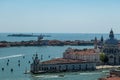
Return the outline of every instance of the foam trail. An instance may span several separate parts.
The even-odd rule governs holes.
[[[17,57],[24,56],[23,54],[19,54],[17,55],[13,55],[2,57],[0,57],[0,59],[5,59]]]
[[[80,75],[89,75],[98,74],[102,72],[95,72],[93,73],[80,73]]]
[[[35,77],[37,77],[40,78],[38,77],[43,78],[56,78],[60,76],[57,75],[42,75],[38,76],[33,76]]]

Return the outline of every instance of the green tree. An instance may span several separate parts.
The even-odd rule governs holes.
[[[103,53],[100,54],[100,59],[104,64],[108,62],[108,57]]]

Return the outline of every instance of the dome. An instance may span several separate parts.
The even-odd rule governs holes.
[[[105,44],[109,44],[116,45],[118,44],[118,40],[113,38],[114,39],[107,39],[105,42]]]
[[[112,29],[111,30],[109,36],[109,40],[108,38],[105,42],[105,44],[109,44],[116,45],[118,44],[118,40],[114,38],[114,33]]]
[[[111,30],[109,36],[110,39],[114,38],[114,33],[112,29]]]

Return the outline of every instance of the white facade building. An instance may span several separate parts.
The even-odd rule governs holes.
[[[36,55],[34,59],[33,58],[33,63],[31,65],[31,72],[35,74],[41,73],[46,72],[44,73],[49,72],[61,72],[72,71],[76,71],[91,70],[95,70],[96,68],[96,63],[92,62],[88,62],[83,60],[77,60],[69,59],[59,58],[46,61],[42,62],[40,62],[37,55]]]
[[[100,62],[100,57],[99,52],[98,52],[94,49],[84,49],[82,50],[69,48],[63,53],[63,58],[68,59],[81,60],[83,60],[91,62]]]

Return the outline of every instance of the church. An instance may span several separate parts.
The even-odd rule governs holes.
[[[119,42],[116,38],[115,40],[113,29],[112,31],[112,28],[109,34],[109,39],[105,40],[104,42],[103,37],[102,35],[101,40],[97,40],[96,36],[95,39],[95,46],[94,44],[95,49],[100,51],[100,53],[104,53],[108,58],[108,60],[107,64],[112,65],[120,65],[120,51]]]

